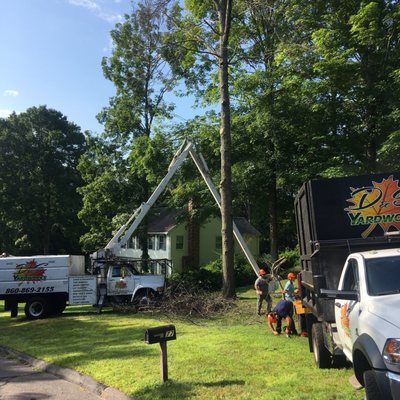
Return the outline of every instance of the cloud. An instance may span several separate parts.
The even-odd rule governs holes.
[[[71,5],[80,6],[86,8],[90,10],[99,10],[100,8],[100,6],[93,0],[69,0],[69,2]]]
[[[108,10],[104,9],[100,4],[100,0],[68,0],[68,3],[74,6],[77,6],[85,8],[94,13],[98,17],[112,24],[123,21],[123,18],[121,14]],[[115,2],[118,3],[118,1]]]
[[[0,109],[0,118],[8,118],[11,114],[14,111],[5,109]]]
[[[15,97],[17,97],[19,94],[20,93],[16,90],[4,90],[3,93],[4,96]]]

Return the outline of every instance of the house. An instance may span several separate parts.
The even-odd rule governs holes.
[[[165,273],[170,274],[172,267],[175,272],[181,272],[188,268],[204,265],[219,258],[222,250],[221,221],[219,217],[210,217],[207,221],[200,225],[192,223],[185,218],[183,211],[170,208],[155,209],[149,216],[148,225],[148,252],[154,269],[159,272],[159,268],[154,268],[154,264],[159,264],[166,269]],[[244,218],[234,218],[235,223],[252,253],[255,257],[259,255],[259,241],[260,233]],[[121,256],[133,259],[140,259],[142,254],[138,237],[134,236],[128,242],[127,248],[121,249]],[[235,242],[235,253],[241,253],[239,245]]]

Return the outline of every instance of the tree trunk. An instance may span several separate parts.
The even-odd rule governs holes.
[[[270,252],[272,261],[276,261],[278,258],[278,239],[277,206],[277,195],[276,180],[276,176],[274,173],[271,178],[271,182],[269,186],[268,195],[268,202],[269,224],[270,248]]]
[[[221,228],[222,244],[223,284],[223,294],[224,298],[235,298],[234,269],[234,250],[233,227],[232,204],[232,187],[231,164],[231,131],[230,108],[229,85],[228,58],[228,48],[232,0],[222,0],[218,2],[219,7],[220,37],[219,81],[220,87],[221,118],[220,141],[221,165],[221,218],[222,224]]]

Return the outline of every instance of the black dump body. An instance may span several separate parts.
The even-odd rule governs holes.
[[[384,236],[385,231],[391,232],[400,231],[400,173],[386,173],[386,174],[359,176],[308,181],[301,188],[295,199],[295,213],[300,252],[301,272],[301,293],[304,305],[311,307],[316,318],[329,322],[334,322],[334,300],[322,299],[318,296],[319,288],[337,289],[343,266],[347,257],[350,253],[387,248],[400,247],[400,236]]]

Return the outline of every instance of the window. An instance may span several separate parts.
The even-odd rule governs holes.
[[[166,250],[166,235],[158,235],[158,250]]]
[[[178,250],[182,250],[184,246],[184,239],[183,235],[177,235],[176,238],[176,249]]]
[[[131,275],[131,267],[127,265],[122,265],[120,266],[113,266],[112,275],[112,277],[120,277],[124,278]]]
[[[137,250],[139,250],[141,248],[140,245],[140,241],[138,236],[135,236],[131,238],[130,243],[130,248]]]
[[[389,257],[375,258],[366,260],[367,288],[369,294],[373,296],[397,294],[400,293],[400,256],[391,256]]]
[[[220,236],[216,236],[215,241],[215,249],[218,250],[222,250],[222,237]]]
[[[346,272],[344,277],[343,286],[343,290],[358,290],[359,281],[358,278],[358,265],[356,260],[352,259],[350,259],[348,263]]]
[[[155,243],[156,239],[155,235],[149,235],[148,238],[148,249],[150,250],[154,250],[155,248]]]

